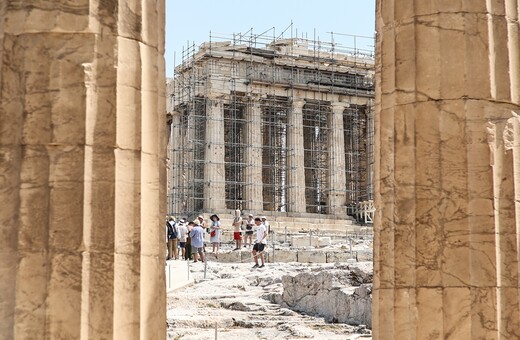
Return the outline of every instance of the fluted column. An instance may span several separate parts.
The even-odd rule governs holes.
[[[305,99],[293,99],[292,106],[288,114],[287,141],[288,156],[287,157],[287,186],[287,199],[288,211],[302,213],[306,212],[305,183],[304,156],[303,121],[303,107],[305,104]]]
[[[520,337],[518,321],[518,229],[513,232],[511,215],[506,212],[512,205],[511,170],[492,168],[489,161],[510,163],[510,155],[497,159],[504,149],[494,145],[492,156],[488,142],[488,122],[498,122],[511,118],[511,110],[519,110],[515,80],[520,71],[511,57],[518,53],[510,48],[519,44],[516,37],[518,22],[510,19],[518,16],[518,3],[514,1],[414,1],[378,0],[377,5],[376,79],[375,194],[376,212],[375,216],[373,318],[374,339],[516,339]]]
[[[168,197],[171,203],[170,208],[172,214],[176,214],[181,211],[181,186],[183,185],[182,180],[182,160],[181,144],[183,141],[183,137],[181,133],[181,113],[173,110],[172,118],[170,146],[171,150],[170,167],[170,174],[168,179],[170,184],[169,188]]]
[[[245,108],[245,117],[246,121],[245,130],[245,161],[246,165],[245,172],[245,186],[244,193],[246,204],[246,210],[254,212],[259,212],[263,210],[263,195],[262,172],[262,157],[261,108],[259,98],[252,98],[247,104]]]
[[[513,148],[518,147],[520,134],[519,119],[516,115],[506,121],[488,122],[488,141],[491,154],[490,161],[493,176],[494,220],[496,256],[496,277],[497,283],[496,296],[498,333],[510,336],[519,334],[508,330],[513,327],[517,330],[520,328],[519,297],[519,255],[520,237],[518,226],[520,218],[515,218],[515,191],[519,191],[520,187],[515,187],[515,170],[517,170],[518,154],[514,154]],[[511,308],[510,303],[517,304],[516,308]]]
[[[224,107],[223,98],[214,96],[206,98],[206,127],[204,177],[204,210],[208,212],[214,212],[226,209],[225,202],[225,150],[224,127]]]
[[[0,231],[0,339],[87,339],[136,338],[159,339],[165,337],[164,247],[164,231],[158,225],[165,213],[165,159],[164,2],[120,1],[107,2],[92,0],[71,3],[42,1],[8,1],[0,6]]]
[[[328,158],[329,176],[329,188],[328,197],[329,214],[346,214],[346,185],[345,162],[345,150],[344,133],[343,112],[348,104],[337,102],[332,104],[332,111],[329,115],[328,120],[329,133],[328,140],[329,160]]]

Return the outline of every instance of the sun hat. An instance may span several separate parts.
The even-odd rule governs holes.
[[[210,220],[211,220],[215,217],[217,220],[218,221],[221,219],[217,216],[219,215],[214,214],[210,216]]]

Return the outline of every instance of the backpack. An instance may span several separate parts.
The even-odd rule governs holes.
[[[173,224],[169,222],[167,222],[168,232],[168,238],[171,239],[175,239],[179,236],[178,235],[177,229],[175,223]]]
[[[178,237],[178,232],[177,225],[175,222],[172,226],[173,231],[172,236],[173,239],[177,239]]]

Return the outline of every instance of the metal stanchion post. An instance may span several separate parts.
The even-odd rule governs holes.
[[[207,269],[207,258],[208,257],[204,256],[205,257],[204,262],[204,279],[206,279]]]

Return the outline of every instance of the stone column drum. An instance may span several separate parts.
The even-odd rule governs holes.
[[[244,195],[246,203],[246,209],[252,212],[259,212],[263,210],[262,162],[262,139],[261,122],[262,120],[260,102],[259,98],[253,97],[247,102],[245,109],[245,116],[246,122],[244,135],[246,147],[244,152],[246,165],[245,172],[245,180]]]
[[[455,0],[410,1],[394,0],[377,0],[377,6],[375,152],[375,199],[377,211],[375,216],[373,322],[374,339],[520,339],[519,261],[520,233],[517,196],[520,191],[518,174],[518,123],[512,118],[519,109],[519,58],[518,19],[519,9],[517,1]]]
[[[204,210],[213,212],[222,211],[226,208],[225,203],[225,149],[224,126],[224,105],[223,98],[218,96],[212,96],[207,98],[206,109],[206,133],[205,154],[204,177]]]
[[[346,185],[345,162],[344,122],[343,119],[343,113],[348,104],[340,102],[333,102],[331,112],[328,117],[329,135],[328,143],[329,153],[328,165],[329,169],[329,186],[330,190],[327,197],[329,209],[329,214],[346,214]]]
[[[0,5],[0,318],[0,339],[161,339],[165,338],[164,229],[162,223],[165,212],[165,139],[164,1],[101,1],[97,0],[61,1],[3,1]]]
[[[305,182],[304,155],[303,122],[303,108],[305,104],[305,99],[293,99],[291,108],[288,114],[287,141],[288,154],[287,159],[287,179],[288,183],[287,194],[287,203],[289,212],[306,213]]]

